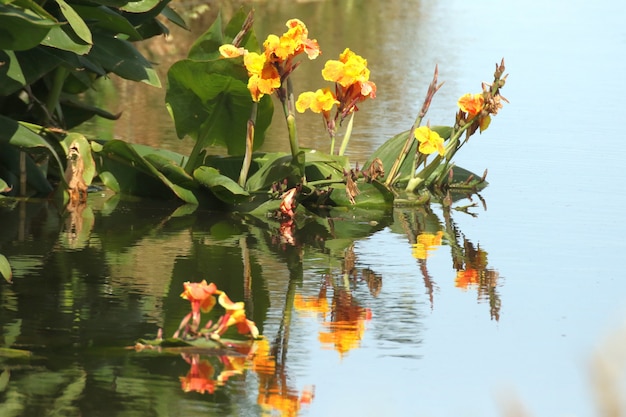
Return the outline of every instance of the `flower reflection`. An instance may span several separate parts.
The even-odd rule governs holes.
[[[359,347],[366,329],[366,321],[370,320],[372,316],[370,309],[360,306],[348,287],[344,285],[333,285],[332,277],[327,276],[317,296],[307,297],[297,294],[295,298],[294,307],[298,311],[305,314],[312,313],[321,319],[323,328],[318,334],[318,338],[324,348],[335,349],[342,357],[349,351]],[[329,287],[332,287],[332,298],[329,303],[327,295]],[[368,270],[367,276],[371,278],[376,276]],[[373,286],[377,294],[380,287]],[[350,262],[348,255],[346,263]],[[347,273],[344,278],[348,277]]]
[[[439,230],[436,234],[430,233],[422,233],[418,235],[416,239],[416,243],[412,245],[412,254],[414,258],[419,259],[425,259],[429,257],[431,251],[436,250],[442,243],[443,231]]]
[[[191,367],[186,376],[180,377],[181,387],[184,392],[189,392],[194,391],[202,394],[207,393],[213,394],[216,386],[216,382],[213,378],[215,370],[208,360],[201,360],[199,354],[195,354],[189,355],[183,354],[182,357]]]

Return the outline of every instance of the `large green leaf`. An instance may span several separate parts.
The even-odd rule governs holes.
[[[142,13],[147,12],[155,8],[159,4],[160,0],[139,0],[137,1],[130,1],[125,4],[121,9],[127,12],[134,13]]]
[[[44,149],[53,157],[59,169],[60,176],[63,177],[62,170],[64,166],[61,161],[57,153],[51,145],[43,138],[31,130],[23,126],[16,121],[7,117],[0,115],[0,144],[9,144],[16,148],[29,149],[35,149],[39,148]],[[48,192],[52,190],[50,184],[46,181],[40,184],[36,184],[36,188],[41,192]],[[34,180],[30,175],[35,173],[29,172],[29,181]]]
[[[0,65],[0,96],[8,96],[26,85],[34,82],[58,66],[62,61],[43,47],[37,47],[32,49],[24,51],[0,51],[0,62],[4,62],[4,65]]]
[[[291,154],[281,153],[263,154],[263,161],[259,161],[256,157],[255,162],[261,165],[260,169],[255,173],[249,177],[246,183],[246,189],[251,192],[258,191],[268,191],[273,183],[281,182],[285,179],[292,183],[297,182],[298,176],[298,168],[292,164],[292,158]]]
[[[81,55],[87,54],[91,49],[92,45],[84,41],[79,37],[76,34],[69,25],[62,25],[64,26],[53,27],[45,38],[40,44],[46,46],[72,52]]]
[[[220,59],[209,61],[198,61],[187,59],[173,64],[168,73],[168,90],[166,96],[166,101],[175,123],[177,133],[180,138],[189,135],[197,141],[196,147],[203,148],[217,145],[227,147],[230,155],[240,155],[244,153],[247,124],[253,109],[253,102],[247,87],[248,75],[240,59]],[[273,111],[273,106],[270,96],[264,96],[258,104],[255,129],[254,148],[261,146],[266,129],[270,126]]]
[[[213,194],[218,198],[228,204],[234,204],[248,199],[250,194],[246,191],[233,180],[223,175],[215,168],[205,166],[201,166],[195,170],[193,174],[195,179],[201,184],[210,189]]]
[[[128,40],[131,41],[141,40],[142,38],[133,25],[125,17],[106,6],[98,6],[98,7],[83,5],[73,5],[73,7],[80,15],[84,19],[90,22],[90,24],[94,27],[108,31],[116,35],[119,34],[123,34],[128,35]]]
[[[89,58],[97,62],[106,70],[114,73],[123,78],[134,81],[140,81],[160,88],[161,84],[157,74],[150,63],[137,50],[131,43],[122,39],[109,37],[109,36],[93,33],[94,43],[92,50],[89,54]]]
[[[16,7],[10,4],[0,4],[0,49],[13,50],[26,50],[37,46],[46,36],[53,27],[59,26],[59,23],[42,17],[29,10]]]
[[[67,3],[63,0],[55,0],[59,6],[62,14],[65,18],[76,35],[82,40],[88,44],[92,44],[92,35],[90,30],[85,22],[77,12]]]
[[[153,165],[148,158],[144,158],[133,145],[120,140],[112,140],[105,143],[101,150],[97,152],[99,164],[100,177],[107,186],[115,191],[138,196],[163,199],[170,199],[174,197],[191,204],[199,204],[198,198],[193,191],[173,182]],[[141,148],[144,152],[146,147]]]

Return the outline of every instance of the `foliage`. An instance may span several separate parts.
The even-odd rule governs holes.
[[[183,20],[168,6],[169,0],[148,0],[138,1],[116,0],[96,0],[88,2],[73,0],[58,0],[41,3],[19,0],[0,3],[0,133],[0,173],[2,193],[12,195],[48,195],[57,183],[63,183],[64,160],[68,150],[61,142],[66,131],[96,115],[112,119],[119,117],[81,102],[80,94],[93,88],[97,79],[112,73],[129,80],[143,82],[159,88],[161,83],[151,64],[131,43],[166,33],[167,29],[157,18],[161,13],[176,24],[185,26]],[[18,186],[20,176],[26,176],[28,188]]]

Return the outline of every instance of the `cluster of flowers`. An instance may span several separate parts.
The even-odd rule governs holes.
[[[282,83],[298,65],[292,60],[303,52],[311,59],[315,59],[320,53],[319,45],[316,40],[308,38],[308,30],[302,21],[298,19],[290,19],[285,25],[289,28],[281,37],[270,33],[263,44],[264,49],[263,53],[250,52],[243,48],[230,44],[221,45],[219,49],[221,55],[226,58],[232,58],[243,56],[245,66],[249,74],[248,88],[254,101],[258,102],[263,95],[272,93],[281,87]]]
[[[232,326],[236,326],[239,333],[243,335],[249,335],[255,338],[259,337],[259,332],[254,322],[248,319],[245,314],[243,302],[232,302],[225,292],[218,290],[214,283],[207,284],[206,280],[199,283],[184,282],[184,291],[181,295],[181,297],[190,301],[191,305],[191,312],[184,317],[177,331],[174,335],[174,338],[184,338],[203,336],[215,340],[219,340],[221,336]],[[200,329],[201,312],[209,313],[218,302],[224,308],[225,314],[214,324],[210,319],[206,324],[203,329]]]

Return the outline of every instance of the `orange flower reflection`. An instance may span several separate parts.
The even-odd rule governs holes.
[[[324,330],[320,331],[318,337],[323,347],[335,349],[342,357],[349,351],[358,347],[365,331],[365,322],[371,319],[371,311],[358,305],[351,295],[350,291],[343,288],[335,288],[331,306],[329,306],[326,295],[325,283],[317,297],[303,297],[297,293],[294,304],[297,311],[322,315]]]
[[[428,233],[422,233],[418,235],[416,239],[416,243],[412,245],[412,254],[414,258],[419,259],[425,259],[429,256],[431,251],[436,250],[438,246],[441,246],[442,242],[443,232],[439,230],[436,234]]]
[[[480,280],[479,272],[477,270],[470,268],[466,268],[465,270],[461,270],[457,271],[455,281],[455,286],[462,289],[466,290],[470,288],[471,286],[475,286],[479,284]]]
[[[180,377],[181,387],[184,392],[189,392],[194,391],[202,394],[207,393],[213,394],[216,386],[216,382],[213,378],[215,371],[213,367],[208,360],[200,360],[200,357],[197,353],[192,355],[183,355],[183,358],[190,364],[191,368],[185,377]]]

